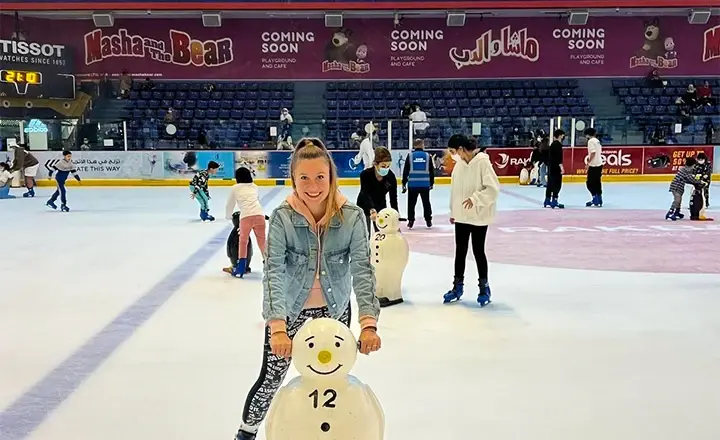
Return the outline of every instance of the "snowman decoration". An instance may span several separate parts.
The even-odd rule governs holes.
[[[348,327],[336,320],[327,318],[309,320],[300,329],[294,338],[292,353],[293,364],[300,374],[279,391],[273,401],[267,417],[266,436],[268,440],[383,440],[385,421],[381,405],[372,390],[349,373],[357,358],[357,341]]]
[[[385,208],[378,213],[375,223],[376,230],[373,234],[370,241],[371,251],[371,262],[375,269],[376,281],[376,294],[382,308],[404,302],[401,294],[402,278],[409,259],[409,245],[399,230],[399,213],[391,208]]]

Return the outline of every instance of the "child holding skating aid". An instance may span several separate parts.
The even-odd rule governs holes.
[[[222,268],[224,272],[235,276],[235,268],[239,259],[239,245],[240,223],[240,212],[236,211],[232,215],[233,228],[230,232],[226,244],[226,254],[230,262],[230,266]],[[248,239],[247,250],[247,261],[245,273],[246,274],[251,272],[250,266],[253,254],[252,241],[249,237]]]
[[[247,248],[251,230],[254,234],[261,252],[265,255],[266,233],[265,216],[259,199],[258,188],[254,183],[251,171],[243,166],[235,171],[236,184],[232,188],[226,206],[226,219],[232,219],[234,209],[237,205],[240,210],[239,239],[239,245],[238,252],[239,256],[232,274],[241,278],[246,274],[247,262]]]
[[[702,189],[704,197],[705,204],[705,208],[709,208],[709,190],[711,185],[712,171],[712,163],[708,161],[707,156],[704,152],[700,152],[696,157],[697,163],[695,166],[695,174],[699,176],[700,180],[704,181],[706,184]]]
[[[51,197],[46,203],[47,206],[53,209],[57,209],[56,201],[59,195],[61,202],[61,211],[65,212],[69,212],[70,210],[67,204],[65,184],[70,174],[79,182],[81,181],[76,169],[75,165],[72,160],[72,152],[65,150],[63,153],[63,159],[56,163],[49,172],[49,179],[52,179],[53,173],[57,172],[55,177],[57,188]]]
[[[216,219],[209,214],[209,204],[210,196],[208,186],[208,182],[211,175],[216,175],[220,166],[216,161],[210,161],[206,170],[199,171],[192,179],[189,188],[191,192],[191,198],[194,198],[200,206],[200,217],[202,221],[213,221]]]
[[[9,194],[12,178],[12,173],[10,173],[10,166],[4,162],[0,162],[0,199],[12,199],[16,197]]]
[[[685,158],[685,165],[679,169],[670,185],[669,192],[671,192],[673,196],[673,201],[669,210],[664,219],[675,221],[684,218],[684,215],[680,212],[685,185],[705,185],[705,182],[697,178],[695,174],[695,167],[697,163],[696,159],[692,157]]]

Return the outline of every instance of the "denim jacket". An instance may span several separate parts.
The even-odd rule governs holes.
[[[315,280],[318,258],[320,258],[320,282],[327,306],[332,317],[338,319],[349,305],[352,289],[355,293],[359,309],[359,317],[367,316],[378,319],[380,310],[379,303],[375,295],[376,285],[374,269],[370,261],[370,254],[364,212],[355,205],[346,202],[342,207],[343,221],[336,215],[330,220],[321,237],[321,254],[318,256],[318,238],[305,217],[296,211],[286,201],[274,210],[270,219],[263,279],[264,296],[263,305],[263,318],[267,321],[279,319],[293,322],[298,318]]]

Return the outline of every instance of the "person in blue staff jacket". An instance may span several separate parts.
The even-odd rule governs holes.
[[[57,189],[51,197],[46,203],[47,206],[53,209],[57,209],[57,205],[55,203],[60,196],[61,204],[61,211],[66,212],[71,211],[67,205],[66,190],[65,185],[70,173],[79,183],[81,180],[76,169],[75,165],[72,160],[72,153],[66,149],[63,153],[63,159],[56,163],[49,172],[49,179],[52,179],[53,173],[56,172],[55,178],[57,185]]]
[[[430,154],[424,151],[424,140],[417,138],[414,142],[414,149],[405,162],[402,180],[402,193],[408,192],[408,212],[407,221],[409,230],[414,226],[415,218],[415,212],[418,196],[422,199],[423,213],[427,227],[432,227],[432,208],[430,200],[430,190],[433,189],[435,176],[433,162]]]

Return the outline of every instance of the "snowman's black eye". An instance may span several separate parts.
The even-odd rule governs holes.
[[[314,343],[311,342],[308,344],[309,348],[313,348],[314,347]]]
[[[335,345],[338,349],[341,345],[340,342],[336,342]]]

